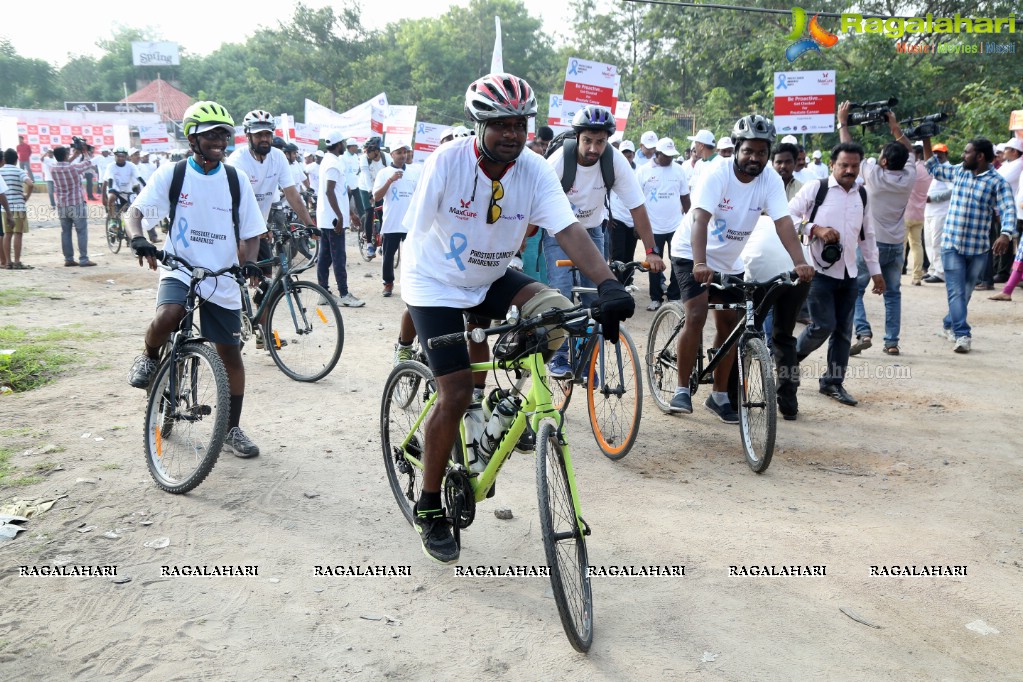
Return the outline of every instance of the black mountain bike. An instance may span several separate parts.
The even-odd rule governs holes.
[[[777,411],[773,362],[763,332],[756,323],[757,316],[773,302],[775,288],[799,283],[795,272],[787,272],[764,282],[746,281],[725,275],[725,284],[713,283],[709,286],[721,290],[740,289],[744,300],[740,303],[709,303],[710,310],[741,310],[745,313],[720,348],[709,348],[706,352],[706,365],[702,341],[697,353],[697,360],[689,380],[690,393],[694,396],[700,384],[713,384],[713,372],[733,346],[737,346],[739,428],[746,460],[753,472],[762,473],[769,467],[775,443]],[[677,343],[685,322],[685,311],[679,303],[670,302],[660,307],[651,324],[646,345],[646,371],[651,396],[662,411],[668,414],[678,378]]]
[[[230,393],[227,372],[213,343],[196,334],[193,324],[194,313],[203,302],[197,295],[199,282],[225,274],[239,275],[240,269],[234,266],[215,271],[193,266],[177,256],[159,250],[157,259],[172,269],[183,269],[192,273],[185,305],[185,315],[162,349],[158,368],[148,389],[148,400],[144,423],[144,445],[148,468],[157,485],[167,492],[179,494],[192,490],[206,478],[215,465],[227,433],[230,407]]]
[[[130,205],[130,202],[132,194],[118,191],[112,191],[115,195],[115,200],[116,204],[114,216],[106,218],[105,229],[106,242],[110,251],[115,254],[121,249],[122,244],[129,241],[123,226],[124,219],[124,215]]]

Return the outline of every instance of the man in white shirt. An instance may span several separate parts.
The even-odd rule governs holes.
[[[686,319],[677,347],[678,383],[669,407],[672,413],[690,414],[693,410],[689,384],[707,317],[709,297],[706,285],[712,281],[715,271],[730,275],[740,275],[744,269],[741,252],[761,213],[765,212],[774,222],[778,236],[792,260],[801,280],[808,281],[813,277],[813,268],[806,263],[792,224],[781,178],[769,165],[771,143],[774,139],[774,126],[761,115],[748,115],[736,122],[731,135],[737,150],[733,161],[716,164],[709,168],[694,191],[693,208],[684,218],[671,243],[673,267],[679,282]],[[728,382],[735,356],[734,348],[714,371],[713,390],[704,405],[724,423],[738,424],[739,418],[728,397]],[[720,347],[737,323],[738,318],[734,310],[715,311],[716,333],[714,345]],[[713,297],[734,300],[734,296]]]
[[[389,297],[393,294],[394,272],[394,257],[407,234],[403,221],[419,178],[421,168],[417,166],[407,166],[407,160],[412,151],[408,144],[400,143],[391,152],[392,161],[389,166],[378,173],[374,186],[374,202],[383,201],[383,213],[381,227],[383,258],[382,268],[383,282],[383,297]]]
[[[668,136],[658,141],[653,161],[637,170],[637,179],[641,188],[656,247],[661,254],[670,243],[685,213],[690,209],[690,190],[682,168],[673,162],[678,153],[673,140]],[[674,272],[670,272],[670,280],[666,293],[664,289],[664,274],[650,271],[649,276],[650,303],[647,307],[647,311],[655,311],[660,307],[665,296],[671,301],[680,299],[679,283]]]
[[[546,160],[565,187],[572,163],[566,163],[566,158],[574,161],[575,175],[566,193],[578,222],[588,233],[600,253],[605,254],[603,224],[611,192],[617,193],[631,214],[635,224],[636,234],[643,240],[652,272],[659,274],[665,267],[651,229],[642,191],[630,165],[620,151],[608,144],[609,135],[615,130],[615,120],[609,108],[588,105],[577,111],[571,124],[576,134],[576,140],[569,139]],[[549,285],[571,301],[573,283],[570,268],[556,266],[556,262],[568,258],[555,235],[547,231],[542,242],[546,261]],[[569,380],[573,374],[567,357],[567,342],[550,361],[549,370],[552,378]],[[609,162],[614,171],[613,187],[606,187],[603,166]],[[581,286],[593,288],[596,284],[582,276]],[[583,295],[582,302],[590,304],[592,295]]]
[[[1003,161],[996,171],[1009,182],[1014,199],[1020,192],[1020,180],[1023,169],[1023,140],[1015,137],[1002,144],[1003,150]],[[1015,250],[1011,249],[1006,253],[992,256],[993,270],[993,283],[1004,283],[1008,280],[1014,257]],[[1018,200],[1017,203],[1017,213],[1019,213]],[[996,239],[998,235],[994,235]]]
[[[320,286],[329,291],[329,274],[333,268],[338,291],[338,302],[347,307],[361,307],[366,304],[349,292],[346,265],[345,230],[354,217],[351,213],[345,170],[340,157],[344,141],[340,131],[332,130],[325,133],[324,140],[327,150],[320,165],[317,211],[317,224],[320,228],[321,244],[317,260],[317,278]]]
[[[648,130],[641,136],[639,149],[635,154],[635,163],[637,168],[651,161],[655,154],[655,148],[659,137],[654,131]]]
[[[475,123],[477,135],[442,144],[427,160],[404,221],[409,234],[403,259],[402,297],[412,316],[437,385],[436,401],[423,437],[423,469],[413,468],[400,485],[422,482],[422,491],[414,509],[414,525],[421,535],[424,553],[440,563],[457,562],[460,552],[441,502],[441,482],[460,424],[473,396],[473,380],[466,344],[432,349],[427,340],[445,334],[465,331],[464,314],[503,319],[511,304],[518,307],[524,320],[549,309],[572,307],[569,300],[508,266],[532,223],[558,235],[562,247],[587,277],[600,283],[598,308],[606,336],[617,341],[617,324],[632,315],[634,300],[611,273],[601,254],[573,214],[569,201],[550,166],[539,155],[523,152],[527,138],[527,119],[536,115],[536,99],[531,87],[522,79],[510,74],[489,74],[469,85],[464,108]],[[548,332],[548,349],[559,347],[566,334],[556,327]]]
[[[797,143],[799,154],[796,161],[796,169],[793,176],[804,184],[819,178],[817,174],[809,169],[807,163],[805,146]]]
[[[734,145],[729,136],[723,136],[716,142],[716,150],[718,158],[722,158],[727,159],[732,157],[734,153]]]
[[[952,185],[937,178],[933,178],[929,187],[926,201],[924,219],[924,244],[928,259],[930,263],[928,273],[923,279],[923,283],[944,283],[944,270],[941,255],[941,245],[944,229],[944,225],[949,209],[952,190]],[[950,165],[948,161],[948,149],[946,144],[935,144],[932,149],[933,154],[938,160],[940,165]]]
[[[700,176],[717,157],[714,135],[709,130],[701,129],[695,135],[686,137],[692,142],[693,169],[687,178],[691,191],[695,191],[699,181]]]
[[[140,183],[139,169],[132,163],[128,161],[128,149],[119,146],[114,152],[115,162],[108,165],[102,180],[105,186],[105,192],[107,203],[108,218],[114,217],[118,203],[128,204],[133,199],[132,195],[137,189]],[[118,192],[122,196],[118,202]]]
[[[377,205],[372,199],[373,188],[378,173],[388,165],[389,161],[381,149],[381,138],[375,136],[366,141],[364,152],[360,159],[358,179],[359,190],[362,196],[364,205],[364,211],[361,216],[362,226],[365,233],[368,255],[371,260],[376,254],[375,240],[373,233],[373,224]]]
[[[307,162],[303,168],[308,178],[309,186],[314,198],[318,195],[320,172],[320,165],[324,155],[323,151],[318,150],[307,156]]]
[[[811,171],[816,175],[818,179],[826,179],[830,173],[828,166],[822,162],[822,152],[819,150],[815,150],[812,155],[813,162],[810,166]]]
[[[612,242],[610,252],[612,261],[631,262],[635,257],[635,252],[638,239],[634,228],[635,224],[631,213],[625,206],[618,194],[612,191],[610,199],[610,220],[608,221],[606,233]],[[635,171],[636,167],[634,161],[635,153],[635,146],[632,141],[626,140],[620,144],[619,150]],[[632,276],[630,272],[630,279],[625,284],[632,284]]]
[[[222,163],[227,144],[234,134],[234,122],[226,110],[215,102],[201,101],[189,106],[184,115],[183,130],[193,153],[187,161],[180,197],[174,205],[169,195],[176,164],[168,164],[157,171],[128,211],[127,233],[141,266],[144,260],[153,271],[157,269],[157,248],[143,237],[143,227],[151,228],[173,211],[174,219],[165,249],[195,266],[215,270],[238,264],[239,254],[245,254],[244,276],[258,276],[259,270],[252,261],[256,258],[259,236],[267,229],[245,171],[237,171],[240,192],[237,210],[238,224],[233,223],[234,208],[226,170]],[[230,393],[230,406],[218,405],[218,409],[229,409],[228,432],[224,445],[238,457],[246,458],[259,456],[259,449],[239,427],[245,388],[245,374],[241,351],[241,292],[232,274],[200,282],[199,294],[205,303],[198,309],[202,335],[214,343],[227,371]],[[160,275],[156,314],[145,335],[145,354],[137,357],[129,373],[129,384],[138,388],[147,388],[156,370],[161,348],[184,316],[190,272],[162,269]]]

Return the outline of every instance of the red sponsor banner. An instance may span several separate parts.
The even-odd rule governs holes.
[[[804,95],[775,98],[775,116],[788,115],[811,115],[830,114],[836,111],[836,97],[833,93],[829,95]]]
[[[564,92],[564,99],[574,102],[597,105],[607,107],[613,106],[614,95],[613,88],[607,88],[578,82],[566,81]]]

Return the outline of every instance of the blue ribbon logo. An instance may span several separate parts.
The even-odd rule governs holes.
[[[466,268],[459,255],[467,248],[467,236],[461,233],[453,233],[450,238],[449,246],[451,250],[445,254],[446,259],[454,259],[456,265],[460,271],[464,271]]]
[[[398,192],[397,188],[392,186],[391,191],[391,198],[396,201],[399,199]]]
[[[188,228],[188,221],[182,217],[177,220],[177,227],[174,231],[174,243],[181,243],[181,248],[187,249],[190,245],[186,235]]]
[[[649,202],[654,203],[658,201],[657,194],[657,187],[651,189],[648,199]]]
[[[787,85],[786,81],[787,77],[785,74],[779,74],[776,86],[776,89],[780,90],[781,89],[787,89]]]
[[[570,62],[570,68],[568,73],[571,75],[578,75],[578,60],[572,59]]]
[[[715,227],[712,231],[711,234],[716,237],[721,243],[725,242],[725,238],[724,234],[726,230],[727,224],[724,219],[715,219]]]
[[[417,134],[425,134],[425,125],[421,122],[418,127]]]

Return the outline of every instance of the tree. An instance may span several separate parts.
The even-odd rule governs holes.
[[[6,106],[14,108],[39,108],[55,106],[60,98],[60,94],[55,71],[49,64],[42,60],[26,58],[18,55],[10,41],[5,38],[0,40],[0,73],[4,74],[0,81],[0,101]]]

